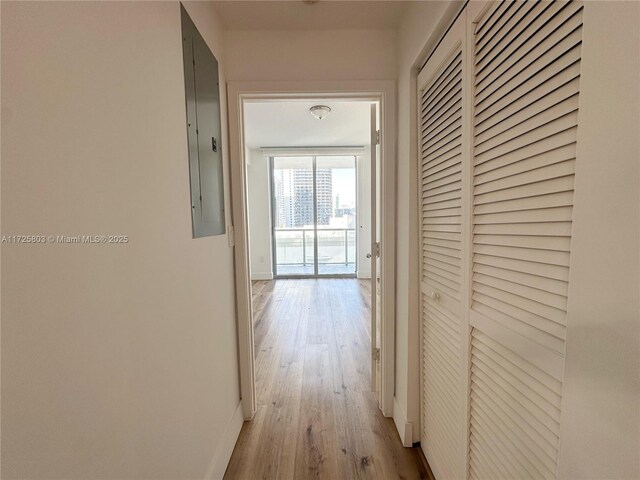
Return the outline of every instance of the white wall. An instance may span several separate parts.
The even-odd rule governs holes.
[[[406,422],[413,424],[412,430],[413,442],[419,441],[419,387],[419,289],[417,183],[417,176],[416,75],[417,69],[426,56],[426,49],[433,46],[434,40],[443,29],[451,15],[449,2],[412,2],[399,29],[398,46],[398,133],[397,266],[396,333],[396,400],[394,404],[394,419],[403,439]]]
[[[226,235],[192,240],[179,2],[2,2],[2,234],[120,234],[130,236],[127,245],[2,245],[2,478],[221,478],[242,420],[239,396],[232,254]],[[186,6],[220,62],[223,58],[223,34],[210,4],[194,2]],[[229,184],[225,182],[227,215]],[[227,112],[222,88],[223,117]]]
[[[640,130],[640,5],[636,2],[586,2],[584,12],[584,20],[574,206],[568,305],[565,376],[561,416],[559,474],[560,478],[640,479],[640,142],[638,134]]]
[[[247,175],[249,239],[251,276],[252,280],[267,280],[273,278],[271,235],[271,208],[269,168],[268,158],[265,158],[260,149],[250,149],[248,153]]]
[[[310,80],[318,81],[329,80],[365,80],[395,79],[396,71],[395,30],[385,30],[251,31],[231,30],[225,33],[227,77],[230,81],[287,81]]]

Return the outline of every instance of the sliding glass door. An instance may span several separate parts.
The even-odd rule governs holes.
[[[316,161],[316,197],[317,213],[316,232],[318,248],[317,253],[318,275],[355,275],[356,271],[356,179],[355,156],[317,156]]]
[[[275,275],[280,276],[306,276],[315,275],[315,224],[314,195],[314,157],[273,157],[271,161],[272,183],[272,221]]]
[[[279,277],[325,276],[356,276],[356,162],[354,156],[283,156],[271,158],[272,222],[275,275]]]

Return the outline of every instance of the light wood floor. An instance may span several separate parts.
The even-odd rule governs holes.
[[[244,424],[224,478],[233,480],[280,479],[409,479],[428,478],[416,448],[403,448],[392,420],[382,416],[370,387],[369,334],[370,283],[351,279],[301,279],[254,282],[253,291],[256,364],[257,412],[253,420]]]

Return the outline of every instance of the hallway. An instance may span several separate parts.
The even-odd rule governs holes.
[[[256,364],[257,412],[253,420],[244,424],[225,475],[227,479],[295,479],[315,478],[338,479],[407,479],[428,478],[420,459],[418,449],[407,449],[402,446],[392,419],[384,418],[370,389],[369,372],[369,328],[370,282],[353,279],[303,279],[253,282],[253,291]]]

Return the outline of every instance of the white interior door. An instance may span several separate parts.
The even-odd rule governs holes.
[[[435,51],[418,78],[419,100],[419,202],[420,224],[421,358],[421,446],[437,479],[465,478],[465,382],[467,371],[465,364],[465,343],[468,335],[463,313],[465,233],[464,204],[469,197],[463,180],[469,166],[464,149],[468,134],[464,125],[467,109],[463,96],[466,75],[465,18],[461,15]]]

